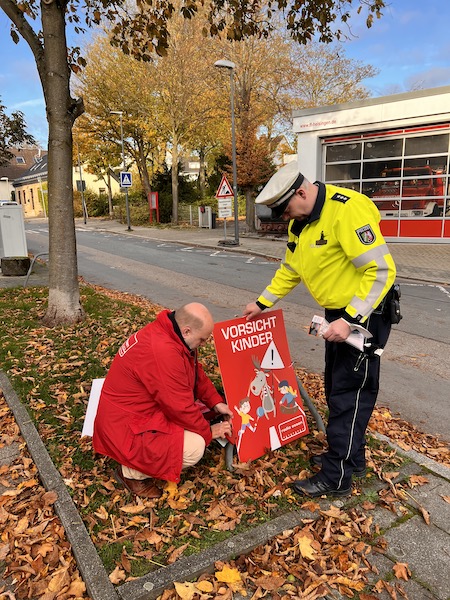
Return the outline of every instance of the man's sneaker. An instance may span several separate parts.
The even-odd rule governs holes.
[[[322,467],[322,455],[313,455],[310,459],[310,465],[313,467]],[[367,474],[367,470],[365,467],[362,469],[354,470],[353,472],[353,476],[357,478],[364,478]]]
[[[331,496],[348,496],[351,492],[351,487],[347,488],[336,489],[333,485],[323,481],[316,475],[312,477],[304,480],[297,480],[292,484],[293,489],[297,494],[315,498],[316,497],[320,497],[324,495]]]

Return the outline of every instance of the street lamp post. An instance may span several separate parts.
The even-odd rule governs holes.
[[[214,63],[216,67],[229,69],[230,75],[230,93],[231,115],[232,139],[232,157],[233,179],[234,212],[235,237],[234,241],[234,245],[239,245],[239,231],[238,208],[237,185],[237,175],[236,152],[235,125],[234,94],[234,70],[236,66],[232,61],[224,60],[219,60]]]
[[[125,160],[124,146],[123,125],[122,117],[123,115],[123,111],[110,111],[110,114],[114,114],[119,115],[120,119],[121,141],[121,149],[122,155],[123,171],[126,171]],[[125,188],[125,201],[126,209],[127,223],[127,227],[128,231],[131,231],[130,219],[130,215],[128,195],[128,188]]]

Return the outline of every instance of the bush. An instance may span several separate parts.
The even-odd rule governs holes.
[[[84,198],[86,205],[88,217],[94,217],[105,216],[109,215],[109,211],[108,198],[106,194],[101,194],[99,195],[91,191],[87,190],[84,193]],[[74,191],[74,213],[75,217],[83,217],[82,198],[81,192]]]

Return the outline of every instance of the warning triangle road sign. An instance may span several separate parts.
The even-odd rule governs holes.
[[[224,198],[233,197],[233,192],[229,183],[226,176],[224,174],[223,176],[218,189],[216,193],[216,198]]]

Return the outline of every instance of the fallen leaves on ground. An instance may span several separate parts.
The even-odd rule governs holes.
[[[386,545],[372,514],[380,506],[400,516],[408,516],[412,502],[408,496],[417,486],[426,484],[426,477],[417,475],[402,483],[396,480],[402,461],[394,450],[385,444],[369,444],[368,452],[369,479],[379,478],[385,485],[371,500],[362,497],[364,482],[355,485],[349,509],[332,503],[325,510],[319,501],[304,502],[290,491],[291,480],[307,475],[309,456],[325,450],[325,436],[310,422],[311,435],[248,464],[237,464],[233,472],[224,470],[224,454],[218,445],[210,445],[201,464],[185,472],[179,486],[167,486],[161,499],[151,501],[130,496],[114,479],[111,461],[93,454],[90,438],[79,438],[92,378],[104,375],[121,342],[163,308],[139,297],[85,285],[82,289],[92,302],[87,289],[96,291],[95,302],[103,303],[111,315],[103,322],[89,321],[54,332],[41,327],[38,321],[15,340],[18,349],[8,354],[8,376],[25,387],[26,402],[101,556],[108,554],[110,579],[116,586],[137,576],[136,567],[142,572],[155,570],[203,548],[207,538],[213,544],[229,535],[255,526],[289,510],[301,508],[311,514],[297,528],[284,532],[245,556],[226,563],[217,563],[215,573],[202,575],[197,582],[180,582],[164,593],[161,600],[219,597],[231,600],[234,593],[251,594],[253,600],[269,594],[276,600],[291,597],[314,600],[334,591],[346,597],[372,600],[369,583],[371,553],[386,552]],[[21,441],[20,459],[9,468],[0,467],[0,484],[9,483],[0,500],[0,521],[4,532],[0,540],[0,561],[5,561],[7,577],[14,582],[15,597],[52,599],[87,598],[61,525],[52,510],[55,499],[39,486],[36,470]],[[411,447],[445,464],[450,464],[449,446],[395,417],[385,408],[377,408],[371,421],[372,430],[388,435],[402,447]],[[326,412],[322,376],[296,369],[302,383],[322,415]],[[213,346],[206,347],[201,358],[207,372],[220,387],[220,376]],[[371,591],[385,591],[392,597],[403,592],[400,584],[377,583]],[[17,439],[17,430],[2,433],[1,443],[8,444]],[[40,312],[43,301],[35,300],[33,310],[26,311],[29,319]],[[17,322],[22,320],[18,301],[13,308]],[[0,416],[11,419],[6,407],[0,406]],[[425,509],[419,505],[415,507],[426,521]],[[29,293],[25,290],[17,292],[23,299]],[[132,318],[127,305],[136,308]],[[398,575],[408,574],[407,565]],[[6,334],[2,344],[11,343]]]
[[[65,599],[74,598],[87,600],[86,587],[81,577],[63,527],[54,510],[54,504],[57,499],[56,492],[48,492],[39,484],[37,470],[27,451],[17,425],[2,396],[0,396],[0,408],[1,422],[0,447],[17,448],[17,457],[10,464],[1,466],[0,517],[1,532],[0,551],[0,559],[4,567],[1,577],[7,583],[0,587],[0,597],[9,599],[38,598],[44,600]]]

